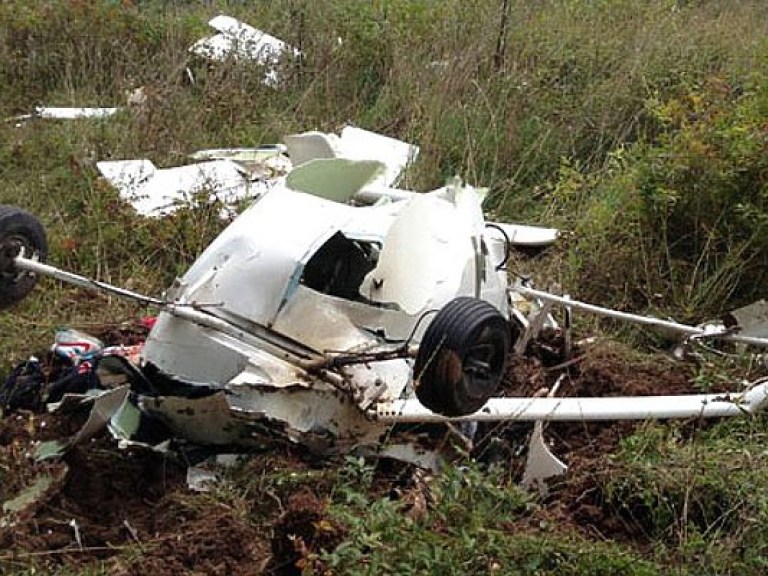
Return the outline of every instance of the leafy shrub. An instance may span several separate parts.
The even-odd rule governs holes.
[[[580,210],[574,229],[578,238],[569,257],[573,276],[581,278],[582,295],[626,307],[662,307],[689,317],[718,313],[725,308],[761,297],[768,270],[768,165],[766,160],[768,109],[768,85],[764,77],[756,76],[742,86],[714,77],[666,101],[649,100],[648,107],[661,129],[652,142],[641,142],[612,154],[603,174],[586,176],[566,165],[551,194],[552,202],[563,210]]]
[[[666,553],[676,556],[687,566],[699,566],[709,573],[720,573],[724,570],[746,573],[762,569],[766,545],[765,519],[768,514],[768,499],[755,487],[760,486],[768,468],[768,456],[764,448],[766,434],[764,418],[724,423],[699,432],[691,439],[686,437],[690,432],[681,427],[650,425],[624,440],[618,453],[610,458],[608,467],[600,474],[604,507],[624,520],[628,530],[661,544]]]
[[[534,507],[528,496],[509,483],[500,469],[482,470],[474,466],[447,469],[428,484],[429,509],[415,516],[402,501],[372,496],[364,490],[368,485],[364,465],[355,461],[348,463],[342,477],[347,480],[337,488],[331,513],[349,529],[347,540],[322,558],[330,571],[347,574],[486,574],[496,572],[506,574],[656,574],[655,566],[617,545],[596,544],[555,532],[535,534],[524,531],[525,519]]]

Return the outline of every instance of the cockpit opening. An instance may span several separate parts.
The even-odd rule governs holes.
[[[364,299],[360,294],[359,289],[365,276],[375,268],[381,247],[380,243],[350,239],[338,231],[322,245],[306,264],[301,280],[304,285],[325,294],[345,299],[363,301]]]

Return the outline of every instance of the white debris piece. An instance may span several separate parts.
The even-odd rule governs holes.
[[[199,150],[188,156],[195,161],[212,160],[228,160],[236,163],[251,174],[252,178],[271,179],[286,175],[292,168],[291,162],[285,154],[287,150],[285,146],[280,144],[249,148],[227,148]]]
[[[534,423],[534,427],[529,445],[525,470],[521,485],[527,488],[537,488],[542,497],[547,497],[548,491],[546,479],[565,474],[568,467],[558,458],[552,452],[545,442],[543,435],[543,421],[539,420]]]
[[[312,160],[321,159],[331,159],[340,157],[339,144],[339,138],[336,134],[313,131],[303,132],[303,133],[284,136],[283,139],[293,166],[298,167]]]
[[[382,162],[388,167],[382,180],[388,185],[397,185],[404,170],[417,159],[420,150],[418,146],[393,138],[352,126],[347,126],[342,130],[339,142],[341,157],[356,160],[374,159]]]
[[[41,118],[58,119],[98,118],[102,118],[112,116],[122,109],[113,107],[109,108],[65,107],[36,107],[34,115]]]
[[[100,172],[119,192],[121,197],[129,201],[140,214],[147,216],[159,216],[171,213],[180,207],[194,202],[196,194],[208,191],[212,200],[218,199],[228,206],[242,199],[257,196],[266,189],[264,182],[252,182],[248,175],[235,163],[228,160],[216,160],[166,169],[157,169],[149,159],[112,161],[97,162],[97,167]]]
[[[20,122],[36,118],[49,119],[71,120],[78,119],[97,119],[109,117],[119,112],[123,108],[110,107],[112,108],[76,107],[55,107],[37,106],[32,113],[16,116],[9,119],[11,121],[15,121]]]
[[[528,450],[526,465],[521,483],[526,488],[537,488],[542,498],[548,495],[547,479],[565,474],[567,470],[567,466],[553,454],[543,437],[544,421],[538,420],[534,424]],[[547,395],[550,398],[554,397],[565,378],[563,373]]]
[[[199,40],[189,48],[190,52],[213,61],[223,61],[230,58],[254,61],[268,68],[263,83],[274,88],[279,83],[279,76],[276,68],[281,58],[287,53],[291,53],[296,57],[300,56],[300,52],[283,41],[234,18],[223,15],[219,15],[210,20],[209,25],[219,33]]]
[[[281,144],[276,144],[251,148],[220,148],[199,150],[189,155],[190,158],[196,160],[210,160],[225,159],[235,161],[246,161],[268,159],[286,153],[288,148]]]
[[[560,233],[558,229],[518,224],[504,223],[498,223],[494,222],[492,228],[488,229],[490,234],[494,234],[493,227],[501,231],[509,240],[511,244],[517,246],[534,248],[547,246],[555,242]]]
[[[187,484],[189,489],[195,492],[210,492],[212,488],[220,479],[218,473],[203,466],[190,466],[187,470]]]
[[[739,335],[745,337],[768,338],[768,302],[765,300],[758,300],[746,306],[732,311],[725,316],[725,327],[729,329],[736,330]]]

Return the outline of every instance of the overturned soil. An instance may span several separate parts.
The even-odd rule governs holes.
[[[119,448],[107,431],[71,450],[62,459],[38,462],[33,459],[34,449],[41,440],[71,435],[82,422],[21,410],[0,420],[0,501],[21,508],[13,513],[4,508],[0,517],[0,572],[33,563],[50,572],[60,567],[84,567],[101,561],[114,574],[284,574],[323,573],[317,552],[332,549],[345,539],[345,529],[327,515],[327,500],[332,491],[334,463],[311,461],[300,447],[280,442],[248,457],[238,468],[241,478],[247,478],[247,486],[223,497],[215,491],[226,490],[226,484],[207,492],[193,492],[187,485],[187,461],[143,448]],[[556,338],[538,344],[523,357],[511,359],[502,393],[508,396],[547,395],[558,382],[557,396],[605,396],[691,393],[692,367],[659,357],[638,359],[616,344],[600,344],[578,347],[566,359]],[[566,478],[550,485],[551,491],[539,513],[514,529],[535,529],[545,519],[590,535],[622,537],[622,524],[600,506],[597,466],[636,425],[628,422],[550,424],[544,433],[554,452],[570,466]],[[472,455],[478,459],[504,463],[513,482],[521,479],[530,424],[508,423],[479,427]],[[372,489],[372,497],[391,497],[404,494],[402,468],[381,462]],[[104,340],[132,344],[141,339],[141,329],[123,329],[99,333]],[[408,514],[419,515],[429,503],[416,499],[409,506]],[[290,482],[265,484],[263,478],[284,474]],[[18,505],[32,485],[40,487],[28,504]]]

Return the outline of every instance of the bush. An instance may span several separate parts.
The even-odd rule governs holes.
[[[768,163],[765,152],[768,145],[768,85],[765,78],[756,75],[741,86],[716,76],[667,100],[650,99],[647,107],[661,129],[652,141],[638,143],[613,153],[604,173],[585,176],[580,170],[565,166],[550,198],[563,210],[580,210],[574,226],[578,238],[568,257],[573,280],[580,278],[580,291],[585,297],[633,308],[660,307],[689,318],[702,318],[761,297],[768,272]]]
[[[691,430],[681,426],[648,425],[636,434],[625,439],[617,453],[607,459],[608,465],[597,475],[606,512],[621,518],[628,532],[641,535],[660,546],[659,553],[677,558],[683,565],[703,569],[708,573],[762,571],[766,545],[765,520],[768,513],[768,500],[756,487],[760,485],[768,466],[764,445],[765,437],[765,419],[741,420],[715,425],[690,437]]]
[[[321,559],[333,573],[354,574],[449,574],[454,575],[500,573],[505,574],[578,574],[603,575],[616,574],[649,575],[658,573],[658,567],[618,545],[595,543],[558,531],[534,533],[525,530],[525,519],[535,507],[530,498],[517,487],[507,483],[505,472],[498,469],[481,469],[471,466],[460,469],[448,468],[430,482],[414,489],[426,497],[430,504],[423,514],[414,514],[403,501],[372,497],[365,491],[366,485],[350,480],[350,469],[356,478],[360,478],[360,463],[349,461],[342,477],[347,479],[337,490],[330,513],[350,530],[345,541]]]

